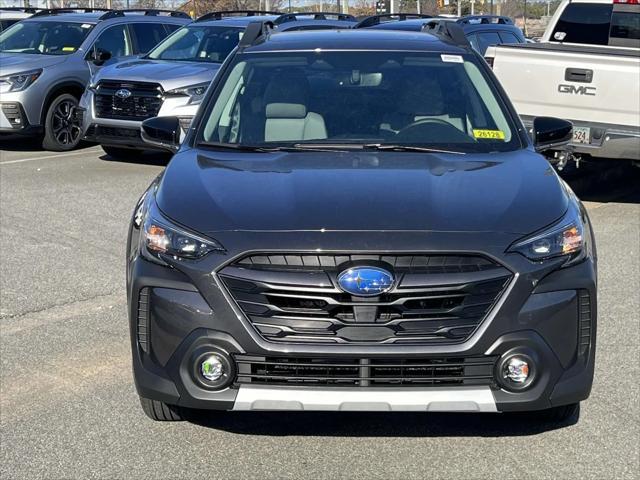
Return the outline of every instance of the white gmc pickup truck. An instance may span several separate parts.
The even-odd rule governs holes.
[[[568,146],[568,150],[546,152],[550,160],[562,168],[568,159],[610,158],[630,160],[640,165],[640,0],[564,0],[551,20],[540,43],[490,47],[485,56],[527,127],[531,126],[533,117],[550,116],[565,118],[574,124],[573,142]]]

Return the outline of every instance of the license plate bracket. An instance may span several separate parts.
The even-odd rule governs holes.
[[[591,139],[590,132],[590,127],[577,127],[573,126],[573,143],[585,144],[589,144]]]

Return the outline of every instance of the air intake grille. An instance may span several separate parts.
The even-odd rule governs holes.
[[[586,290],[579,290],[579,332],[578,355],[584,358],[588,356],[591,340],[592,317],[591,306],[591,300],[589,292]]]
[[[157,116],[163,102],[161,85],[153,83],[125,83],[113,81],[103,81],[98,84],[94,98],[94,103],[97,117],[125,120],[141,121],[145,119]],[[131,94],[127,97],[116,95],[120,91],[127,91]]]
[[[460,385],[494,385],[493,370],[497,357],[438,358],[420,359],[354,359],[296,358],[263,357],[244,355],[236,355],[237,372],[236,384],[263,384],[321,386],[354,386],[367,387],[390,386],[437,386]]]
[[[149,288],[146,287],[140,290],[138,298],[137,325],[137,337],[138,343],[143,352],[148,353],[149,351]]]
[[[239,306],[256,329],[265,339],[276,342],[313,343],[379,343],[412,344],[453,343],[464,341],[474,332],[504,291],[512,275],[507,269],[483,257],[459,255],[395,255],[391,256],[371,255],[252,255],[224,268],[218,274]],[[339,273],[359,262],[380,266],[393,272],[397,280],[393,290],[376,297],[358,297],[345,293],[336,286]]]

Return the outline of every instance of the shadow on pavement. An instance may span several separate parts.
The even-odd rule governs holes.
[[[579,168],[561,172],[561,176],[565,179],[579,198],[583,201],[606,203],[612,202],[621,203],[640,203],[640,167],[633,166],[630,162],[611,160],[603,160],[596,163],[586,163]]]
[[[47,152],[52,154],[59,153],[65,153],[63,152],[50,152],[42,148],[41,139],[36,136],[24,136],[9,134],[11,135],[0,135],[0,150],[4,151],[19,152],[35,152],[33,153]],[[75,151],[95,146],[94,144],[83,142],[81,142],[79,146],[71,151]]]
[[[205,427],[245,435],[284,436],[380,437],[493,437],[534,435],[576,424],[578,416],[563,423],[542,421],[534,416],[520,413],[497,414],[453,413],[321,412],[231,412],[197,411],[189,418],[190,422]]]
[[[165,166],[167,165],[172,157],[172,155],[168,153],[156,152],[146,152],[132,151],[132,155],[113,157],[107,154],[100,156],[99,159],[104,161],[116,163],[134,163],[142,165]]]

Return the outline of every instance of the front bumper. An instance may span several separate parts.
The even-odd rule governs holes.
[[[43,100],[38,93],[30,88],[25,91],[4,93],[0,95],[0,132],[27,135],[43,131],[40,118]]]
[[[203,267],[202,274],[195,279],[177,270],[156,265],[135,255],[130,257],[129,296],[134,376],[139,395],[190,408],[233,410],[350,410],[475,411],[481,412],[538,410],[581,401],[590,395],[594,368],[596,324],[596,261],[590,258],[575,266],[558,270],[557,265],[545,267],[535,266],[517,254],[509,255],[509,267],[517,273],[502,300],[484,321],[481,328],[465,342],[447,345],[310,345],[270,342],[261,337],[243,318],[220,283],[211,281],[210,266]],[[438,362],[450,358],[499,358],[514,352],[523,352],[535,359],[537,374],[530,388],[519,392],[506,390],[496,380],[480,385],[470,385],[465,382],[459,385],[351,387],[254,384],[239,383],[236,364],[231,375],[235,380],[223,390],[210,390],[200,387],[192,376],[194,357],[204,350],[219,352],[233,359],[239,354],[270,358],[334,358],[346,360],[421,359]],[[585,294],[589,299],[589,329],[580,317],[580,306]],[[140,308],[150,313],[144,329],[145,346],[140,345]],[[580,334],[587,330],[586,341]]]
[[[143,141],[140,133],[142,121],[125,120],[112,118],[101,117],[97,115],[94,103],[94,91],[87,89],[80,100],[80,108],[83,116],[82,125],[84,139],[93,142],[103,145],[146,150],[158,150],[155,147]],[[170,97],[164,99],[157,116],[178,116],[181,120],[181,126],[183,126],[183,138],[186,133],[192,117],[197,110],[198,105],[189,105],[189,97]]]
[[[7,133],[28,135],[40,132],[43,129],[39,126],[30,124],[29,120],[21,103],[15,102],[4,102],[0,102],[0,133]]]

